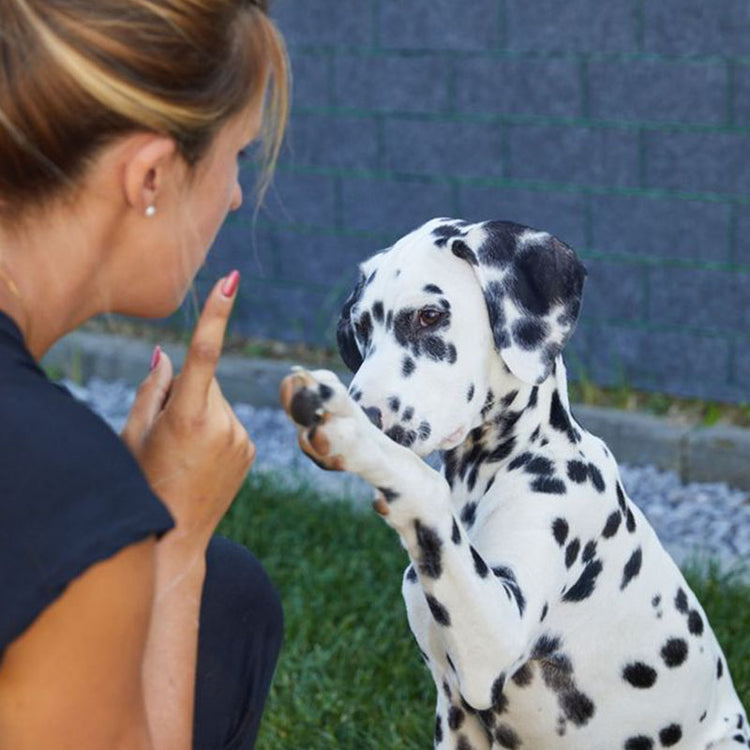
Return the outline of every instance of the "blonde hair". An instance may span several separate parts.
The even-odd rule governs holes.
[[[96,151],[119,136],[142,129],[171,136],[188,165],[195,166],[208,149],[217,131],[232,117],[265,92],[266,97],[261,131],[263,167],[258,185],[262,196],[279,153],[289,109],[288,66],[284,41],[267,14],[266,0],[1,0],[0,11],[0,216],[13,219],[31,206],[40,206],[77,185]]]

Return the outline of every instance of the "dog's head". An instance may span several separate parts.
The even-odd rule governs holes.
[[[458,445],[480,421],[491,379],[496,389],[499,377],[506,393],[519,387],[520,383],[539,384],[549,376],[555,361],[573,331],[579,313],[585,270],[572,249],[550,234],[509,222],[493,221],[471,224],[456,219],[433,219],[399,240],[394,246],[361,263],[358,283],[344,305],[336,333],[342,359],[355,374],[349,391],[393,439],[421,455]]]

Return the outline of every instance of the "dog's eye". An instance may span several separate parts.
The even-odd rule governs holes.
[[[421,327],[426,328],[434,325],[442,318],[444,314],[443,312],[433,308],[423,308],[418,313],[418,322]]]

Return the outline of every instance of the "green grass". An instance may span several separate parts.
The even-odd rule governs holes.
[[[310,492],[285,492],[269,477],[253,475],[219,530],[249,547],[262,561],[281,593],[286,617],[285,642],[258,741],[258,750],[383,750],[421,750],[432,746],[434,691],[430,675],[422,663],[408,626],[400,593],[401,574],[408,559],[395,534],[373,513],[356,511],[347,503],[322,500]],[[745,705],[750,705],[750,587],[710,569],[704,574],[688,571],[688,579],[704,605],[729,662],[735,684]]]

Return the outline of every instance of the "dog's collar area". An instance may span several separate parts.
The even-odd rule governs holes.
[[[441,451],[445,477],[456,497],[460,495],[463,502],[480,500],[494,481],[494,476],[521,454],[536,446],[543,447],[554,434],[574,442],[578,433],[568,406],[567,392],[561,395],[560,390],[567,387],[564,366],[560,362],[546,380],[538,386],[519,384],[517,389],[507,391],[507,380],[503,383],[498,380],[490,383],[490,393],[482,411],[482,423],[468,432],[464,441],[453,448]],[[540,427],[544,424],[551,426],[550,435],[542,434]]]

